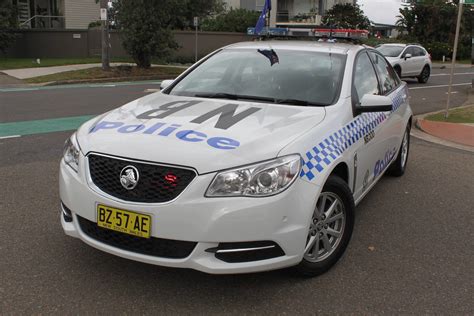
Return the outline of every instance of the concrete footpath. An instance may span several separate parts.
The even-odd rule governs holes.
[[[90,64],[85,64],[69,65],[61,66],[43,67],[25,68],[21,69],[3,70],[2,72],[12,77],[19,79],[25,79],[47,75],[53,74],[70,71],[87,69],[97,67],[101,67],[102,64],[98,63],[94,63]],[[111,66],[128,65],[134,65],[129,63],[111,63]]]
[[[0,87],[18,87],[29,86],[23,82],[23,81],[19,79],[8,75],[4,73],[0,72]]]
[[[64,65],[65,66],[40,67],[28,68],[20,69],[4,70],[0,71],[9,76],[19,79],[25,79],[48,75],[64,72],[70,71],[87,69],[96,67],[100,67],[103,65],[100,63],[92,63],[90,64]],[[134,66],[134,63],[110,63],[110,66]],[[189,68],[186,66],[160,65],[153,64],[152,67],[161,66],[168,67],[185,68]]]

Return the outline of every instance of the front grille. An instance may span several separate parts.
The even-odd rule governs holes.
[[[173,240],[157,238],[141,238],[107,229],[100,227],[95,223],[79,216],[77,216],[81,230],[89,237],[105,244],[128,251],[152,256],[175,259],[182,259],[188,257],[194,249],[197,243],[195,242]]]
[[[192,170],[126,160],[119,159],[98,155],[92,154],[88,156],[90,175],[93,182],[100,190],[113,196],[123,200],[136,202],[153,203],[166,202],[172,200],[178,196],[196,176],[196,173]],[[120,181],[120,172],[127,166],[134,166],[139,171],[139,181],[134,189],[128,190],[123,187]]]

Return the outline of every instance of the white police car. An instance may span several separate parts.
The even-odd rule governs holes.
[[[380,53],[370,48],[348,44],[284,41],[262,41],[231,45],[209,55],[173,81],[162,82],[163,91],[143,97],[85,123],[67,142],[60,168],[61,223],[65,233],[103,251],[129,259],[165,266],[191,268],[210,273],[237,273],[261,271],[293,266],[305,275],[318,275],[329,269],[340,258],[349,242],[353,228],[355,207],[385,172],[398,176],[404,173],[407,161],[412,112],[408,103],[407,88]]]

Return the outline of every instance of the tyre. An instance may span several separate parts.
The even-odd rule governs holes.
[[[317,202],[316,207],[312,216],[306,241],[305,253],[300,264],[295,267],[296,272],[301,275],[310,277],[319,275],[330,269],[339,259],[343,254],[348,244],[352,234],[354,223],[354,216],[355,206],[352,193],[346,182],[339,177],[331,175],[328,179],[321,192]]]
[[[405,173],[408,157],[410,145],[410,128],[411,130],[410,124],[408,124],[405,131],[399,151],[398,155],[395,161],[391,165],[388,169],[386,173],[391,176],[395,176],[397,177],[401,176]]]
[[[428,80],[430,76],[430,70],[429,66],[426,65],[423,69],[419,76],[417,78],[419,83],[427,83]]]
[[[399,66],[395,66],[394,69],[400,79],[402,78],[401,73],[401,67]]]

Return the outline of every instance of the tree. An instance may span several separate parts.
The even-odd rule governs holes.
[[[412,33],[415,22],[415,16],[413,12],[414,11],[409,8],[405,7],[404,8],[400,8],[399,11],[400,15],[397,15],[397,19],[396,24],[398,30],[401,31],[406,31],[410,34]]]
[[[6,1],[1,1],[0,4],[0,52],[6,53],[6,50],[16,37],[14,30],[18,27],[18,22],[15,7],[10,3]]]
[[[184,0],[182,5],[179,8],[180,12],[176,14],[176,23],[175,27],[181,29],[185,29],[194,28],[193,22],[193,18],[197,16],[198,18],[204,19],[210,16],[215,16],[225,12],[225,6],[223,0]]]
[[[355,5],[345,3],[347,4],[338,4],[334,5],[331,9],[327,11],[322,21],[324,25],[331,26],[337,28],[367,29],[370,27],[370,21],[361,8],[356,3]]]
[[[458,6],[459,1],[437,0],[421,0],[415,1],[413,0],[400,9],[397,24],[399,29],[407,32],[405,38],[417,41],[424,45],[435,59],[440,59],[443,55],[448,56],[452,53],[452,47],[454,39]],[[472,22],[474,19],[474,12],[466,8],[463,13],[460,37],[459,51],[458,56],[461,58],[467,58],[470,54],[472,27]]]
[[[118,0],[114,5],[114,15],[116,19],[117,28],[121,31],[121,35],[124,48],[136,62],[138,67],[147,68],[151,67],[151,60],[153,56],[166,57],[170,52],[178,47],[173,38],[172,29],[177,28],[186,28],[191,25],[193,16],[207,15],[219,8],[222,0]]]
[[[202,30],[207,31],[236,32],[246,32],[249,26],[255,26],[260,14],[259,12],[242,9],[232,9],[227,12],[218,15],[214,17],[208,18],[204,20],[201,26]]]

